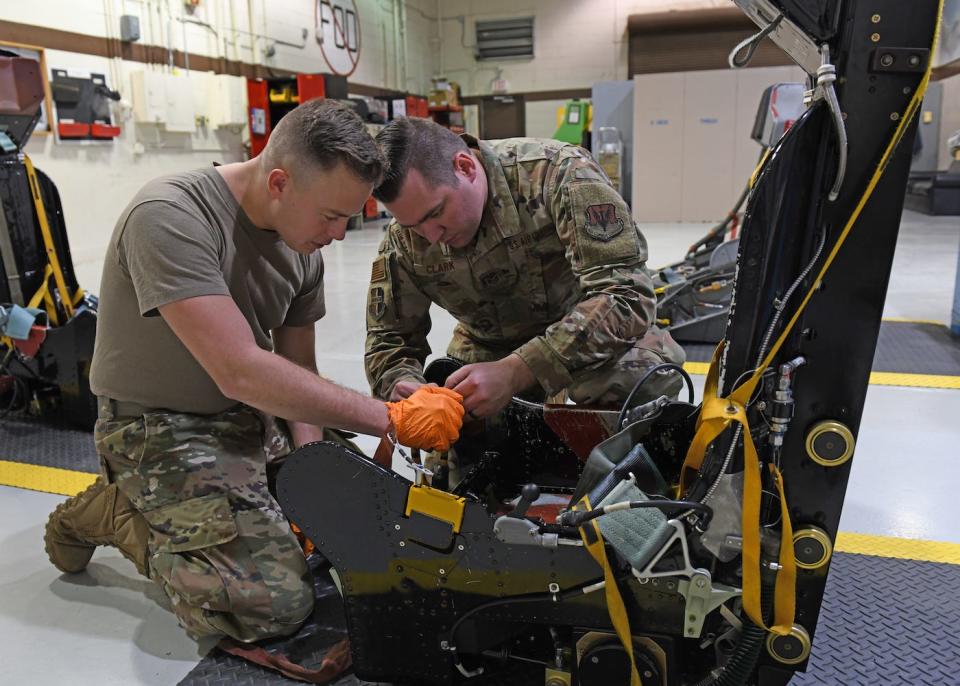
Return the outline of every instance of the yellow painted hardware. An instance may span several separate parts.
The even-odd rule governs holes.
[[[832,556],[833,546],[829,536],[819,527],[809,526],[794,532],[793,541],[797,568],[812,570],[818,569],[826,564]],[[812,558],[807,552],[816,553],[819,549],[820,553],[816,558]]]
[[[838,467],[848,461],[853,454],[855,446],[855,440],[849,428],[837,421],[827,420],[818,423],[811,428],[807,435],[805,444],[807,455],[816,463],[826,467]],[[832,448],[835,443],[839,443],[840,453],[834,457],[821,453],[822,448]],[[828,441],[827,445],[818,445],[819,439],[824,439]]]
[[[769,654],[775,659],[783,664],[793,665],[804,661],[809,656],[811,649],[811,641],[808,633],[805,628],[798,624],[793,626],[788,636],[779,636],[775,634],[768,634],[766,641],[766,647]]]
[[[405,511],[405,517],[410,517],[413,512],[417,512],[451,524],[455,533],[459,533],[461,529],[466,499],[462,497],[458,497],[446,492],[426,486],[410,486]]]

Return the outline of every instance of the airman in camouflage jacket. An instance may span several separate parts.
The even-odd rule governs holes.
[[[525,361],[548,396],[564,390],[577,402],[604,403],[621,401],[641,373],[660,361],[683,363],[684,353],[668,334],[654,326],[656,303],[651,279],[646,271],[647,245],[626,204],[587,151],[558,141],[521,138],[484,142],[464,135],[467,144],[478,152],[488,179],[489,194],[475,242],[463,249],[434,244],[394,222],[389,226],[373,265],[368,297],[365,366],[373,394],[386,398],[400,379],[423,381],[422,368],[428,355],[429,307],[435,302],[458,320],[447,353],[466,363],[495,361],[514,352]],[[671,375],[660,380],[676,393],[679,379]],[[663,384],[652,383],[650,393],[663,391]]]

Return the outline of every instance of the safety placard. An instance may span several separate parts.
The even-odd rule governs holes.
[[[349,76],[355,71],[359,61],[361,46],[361,36],[358,10],[354,0],[316,0],[315,9],[315,35],[325,61],[332,72],[342,76]]]

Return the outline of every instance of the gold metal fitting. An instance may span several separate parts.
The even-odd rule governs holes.
[[[823,466],[830,467],[840,466],[849,460],[854,452],[855,444],[855,439],[850,429],[840,422],[829,420],[818,422],[809,430],[806,440],[806,450],[809,457],[815,462]]]
[[[806,660],[810,653],[811,647],[811,641],[808,633],[804,627],[798,624],[794,624],[788,636],[782,636],[772,633],[768,634],[766,641],[766,647],[769,654],[780,663],[790,665],[797,664]]]
[[[832,543],[827,533],[818,527],[810,526],[796,531],[793,536],[793,542],[796,562],[796,566],[802,569],[813,570],[821,568],[830,560],[833,550]]]

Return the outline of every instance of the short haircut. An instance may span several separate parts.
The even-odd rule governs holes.
[[[263,162],[268,168],[289,168],[305,165],[330,170],[342,162],[362,181],[376,185],[382,178],[385,165],[384,158],[361,118],[349,107],[331,99],[314,99],[300,105],[285,115],[276,125],[262,154]]]
[[[404,117],[391,122],[377,135],[376,140],[386,157],[387,169],[382,181],[373,191],[374,197],[383,202],[392,202],[398,196],[405,177],[410,169],[416,169],[433,189],[443,185],[456,186],[458,182],[454,169],[453,158],[457,152],[470,150],[465,142],[450,130],[430,120]]]

